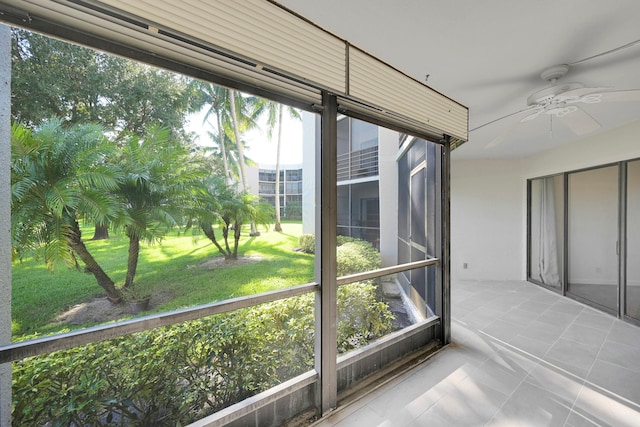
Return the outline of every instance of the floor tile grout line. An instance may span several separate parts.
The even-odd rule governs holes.
[[[601,386],[598,385],[590,381],[564,369],[542,358],[521,349],[509,343],[481,331],[477,331],[496,341],[510,348],[514,351],[523,355],[529,357],[538,361],[537,365],[545,365],[548,367],[555,369],[568,377],[582,381],[581,391],[586,386],[588,386],[595,390],[598,390],[614,398],[619,402],[628,404],[629,407],[634,407],[640,412],[640,403],[637,403]],[[529,377],[530,373],[526,376]]]
[[[587,378],[588,378],[592,371],[594,366],[600,355],[611,332],[615,324],[615,322],[616,321],[612,322],[602,342],[594,360],[591,365],[587,373]]]

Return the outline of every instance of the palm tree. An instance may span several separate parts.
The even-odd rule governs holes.
[[[226,182],[230,185],[235,182],[239,182],[239,176],[237,171],[239,171],[237,150],[232,142],[228,137],[224,128],[221,134],[217,132],[207,131],[207,134],[211,140],[215,142],[216,145],[211,147],[203,147],[203,151],[210,154],[214,157],[214,164],[218,166],[213,169],[218,171],[222,171]]]
[[[243,193],[249,193],[249,188],[247,183],[246,170],[246,162],[244,154],[244,142],[240,136],[240,130],[246,131],[256,127],[257,125],[256,119],[262,114],[264,104],[260,98],[249,96],[243,96],[241,93],[234,90],[229,90],[229,107],[234,138],[237,147],[238,155],[238,162]],[[251,221],[251,236],[256,236],[260,235],[257,229],[255,221]]]
[[[229,94],[227,89],[223,87],[214,85],[209,83],[201,82],[199,85],[203,103],[209,106],[206,112],[203,120],[203,124],[208,123],[211,125],[210,119],[212,115],[215,116],[215,129],[218,135],[214,135],[211,131],[209,134],[213,141],[217,142],[220,149],[220,153],[222,157],[225,176],[225,179],[230,183],[231,176],[229,164],[228,153],[225,141],[227,140],[223,126]]]
[[[84,244],[78,220],[85,218],[98,224],[103,224],[118,214],[120,203],[109,193],[118,187],[119,176],[103,161],[110,153],[112,146],[104,136],[101,126],[90,124],[77,124],[65,129],[60,119],[51,119],[34,132],[18,124],[12,126],[11,148],[12,152],[12,199],[11,210],[13,254],[18,258],[27,251],[43,258],[47,265],[52,270],[61,262],[79,268],[78,258],[85,264],[84,271],[93,275],[97,282],[105,291],[110,301],[119,302],[122,296],[110,278],[99,265]]]
[[[142,139],[135,135],[125,141],[118,164],[123,176],[119,184],[117,193],[124,208],[124,215],[114,222],[115,227],[123,227],[126,235],[129,239],[127,270],[124,288],[132,291],[138,263],[141,241],[152,243],[160,241],[170,229],[179,224],[185,207],[190,201],[193,192],[202,176],[204,171],[182,143],[172,138],[170,129],[151,126]]]
[[[244,192],[239,192],[234,188],[216,177],[212,177],[206,182],[207,193],[197,198],[198,207],[193,213],[196,217],[197,224],[207,238],[209,238],[226,260],[236,260],[238,256],[239,242],[243,225],[249,223],[256,223],[267,226],[273,217],[273,207],[268,203],[261,201],[257,196]],[[222,233],[222,241],[215,235],[214,224],[217,223]]]
[[[265,101],[265,110],[267,114],[268,136],[271,141],[273,133],[273,130],[277,125],[276,167],[275,172],[276,176],[275,189],[275,221],[274,230],[277,232],[282,232],[280,213],[280,158],[281,146],[282,126],[283,112],[285,108],[283,104],[270,101]],[[294,119],[300,120],[301,116],[299,111],[287,105],[286,109],[290,117]]]
[[[226,166],[226,173],[230,176],[228,157],[229,152],[225,146],[225,138],[222,134],[224,130],[227,138],[234,142],[237,152],[237,158],[238,174],[240,178],[241,192],[249,192],[246,173],[246,160],[244,152],[244,143],[241,135],[245,132],[257,126],[256,118],[261,114],[265,103],[259,98],[252,96],[246,96],[236,90],[219,87],[206,83],[201,83],[201,93],[204,105],[209,105],[204,120],[208,120],[212,114],[216,116],[216,125],[218,133],[217,141],[221,148],[221,153]],[[251,235],[258,235],[255,223],[251,222]]]

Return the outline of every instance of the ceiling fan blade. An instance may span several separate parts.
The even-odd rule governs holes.
[[[636,89],[634,90],[627,90],[619,91],[603,92],[601,97],[603,102],[623,102],[640,101],[640,89]]]
[[[608,87],[585,87],[583,88],[579,88],[567,91],[562,93],[557,96],[560,98],[577,98],[575,102],[580,102],[579,98],[586,95],[597,93],[601,93],[605,91],[612,89]],[[572,102],[570,99],[566,102]]]
[[[577,110],[558,118],[577,135],[585,135],[595,131],[601,128],[601,125],[590,115],[582,109],[576,107]]]
[[[515,115],[517,115],[521,113],[531,111],[536,109],[540,107],[537,106],[531,106],[526,108],[506,115],[495,119],[480,125],[476,127],[469,130],[469,132],[472,132],[499,121]]]
[[[485,149],[490,149],[499,145],[503,143],[513,132],[520,124],[520,122],[516,122],[495,138],[487,144],[484,148]]]
[[[629,48],[633,47],[640,44],[640,39],[639,39],[618,47],[605,51],[577,61],[568,64],[569,66],[573,66],[585,62],[598,58]]]
[[[530,110],[535,110],[533,113],[525,117],[520,120],[520,123],[522,123],[533,120],[539,116],[544,110],[544,108],[540,106],[535,106]]]

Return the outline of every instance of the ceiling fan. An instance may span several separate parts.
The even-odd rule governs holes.
[[[483,124],[469,131],[471,132],[506,118],[527,113],[526,115],[500,135],[487,144],[485,148],[492,148],[503,142],[512,131],[522,123],[528,122],[543,116],[549,116],[551,121],[555,117],[567,126],[575,135],[586,135],[602,127],[596,120],[582,108],[580,104],[592,104],[604,102],[623,101],[640,101],[640,89],[630,90],[613,91],[605,87],[588,87],[581,83],[562,83],[558,81],[567,74],[571,66],[640,44],[640,39],[623,46],[568,64],[555,65],[544,70],[540,75],[542,79],[550,84],[550,86],[535,92],[527,98],[527,107],[523,109]]]

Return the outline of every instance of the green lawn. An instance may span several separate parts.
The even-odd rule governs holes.
[[[262,236],[251,238],[243,229],[239,255],[263,258],[258,262],[228,267],[201,268],[201,264],[220,255],[215,246],[202,236],[196,242],[190,233],[181,235],[175,232],[159,244],[142,246],[135,283],[136,289],[162,295],[167,301],[144,314],[170,310],[288,287],[313,281],[313,255],[293,251],[302,232],[301,223],[283,223],[283,233],[261,230]],[[53,318],[71,306],[104,294],[92,276],[60,265],[52,274],[41,261],[26,259],[21,262],[14,263],[12,271],[12,333],[15,341],[38,334],[49,334],[68,329],[69,325],[52,323]],[[103,268],[119,286],[125,281],[128,240],[123,235],[112,235],[110,239],[99,241],[86,241],[88,248]],[[82,230],[85,240],[92,236],[92,228],[88,227]]]

